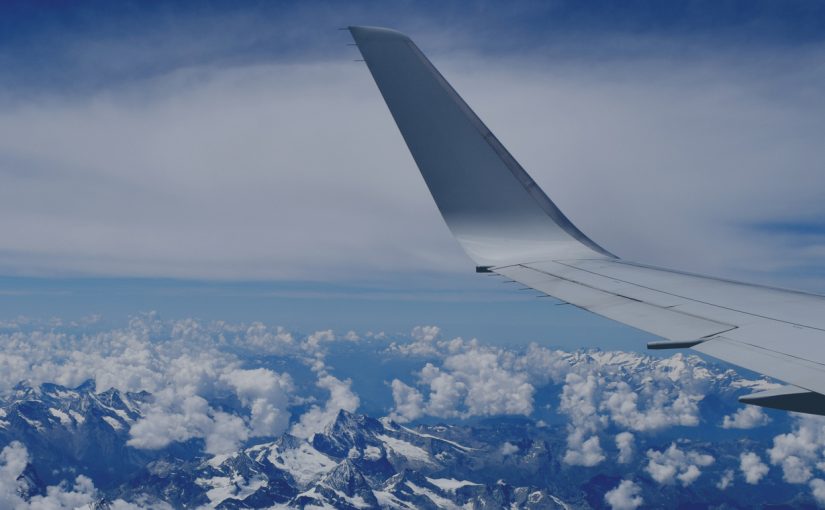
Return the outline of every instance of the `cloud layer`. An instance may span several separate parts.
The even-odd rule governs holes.
[[[614,443],[617,463],[622,464],[632,463],[635,453],[635,433],[653,433],[678,427],[698,427],[702,422],[700,403],[711,388],[721,383],[698,357],[679,354],[664,359],[648,358],[614,352],[591,351],[570,353],[533,345],[521,352],[479,344],[476,340],[444,339],[436,327],[415,328],[410,342],[389,344],[388,353],[421,360],[423,365],[413,381],[393,379],[391,385],[395,407],[389,416],[401,422],[432,416],[442,418],[465,418],[506,414],[530,416],[535,412],[535,394],[543,388],[552,385],[560,388],[558,412],[566,416],[566,447],[561,461],[572,466],[594,467],[607,460]],[[663,453],[651,454],[649,469],[653,478],[669,484],[676,477],[687,487],[699,475],[699,468],[708,466],[713,459],[698,454],[681,452],[675,445]],[[725,428],[748,428],[767,423],[769,418],[758,408],[742,408],[717,426]],[[728,372],[723,387],[764,385],[766,381],[748,381]]]
[[[142,409],[143,416],[131,426],[129,446],[145,449],[160,449],[172,443],[198,438],[204,439],[206,451],[213,454],[233,451],[247,439],[257,437],[277,437],[288,429],[292,417],[292,409],[301,399],[290,374],[277,372],[268,368],[244,368],[250,354],[288,356],[317,372],[317,386],[330,393],[327,402],[311,406],[296,426],[308,434],[320,430],[333,419],[339,408],[354,412],[360,400],[349,388],[349,381],[341,381],[324,369],[323,343],[337,338],[328,331],[317,332],[298,340],[281,328],[268,328],[262,324],[234,325],[220,322],[204,323],[193,320],[163,321],[149,314],[134,318],[126,328],[78,335],[56,330],[18,331],[0,335],[4,345],[0,352],[0,392],[7,392],[24,379],[35,386],[43,382],[53,382],[73,388],[89,379],[94,380],[98,391],[115,388],[121,391],[149,391],[153,400]]]
[[[468,265],[444,226],[364,66],[339,50],[259,54],[250,60],[208,51],[186,53],[186,45],[161,44],[157,41],[190,41],[218,50],[220,41],[204,35],[209,17],[175,24],[176,37],[157,28],[139,59],[118,40],[73,41],[74,63],[93,62],[105,69],[125,59],[160,64],[133,77],[78,92],[59,89],[0,99],[0,272],[8,274],[74,274],[241,278],[364,278],[415,271],[450,272]],[[822,82],[821,48],[688,46],[681,40],[609,35],[583,41],[568,33],[546,53],[540,43],[534,52],[489,51],[483,35],[463,29],[448,33],[424,18],[413,35],[533,176],[583,230],[613,251],[627,257],[690,269],[739,274],[821,263],[822,236],[799,235],[792,229],[764,230],[757,226],[818,221],[825,213],[818,193],[820,176],[823,89],[807,85]],[[254,16],[232,15],[227,28],[245,41],[250,33],[267,34],[268,48],[279,47],[277,36],[305,42],[319,39],[303,13],[290,13],[283,31],[259,28]],[[349,37],[341,31],[339,41],[323,36],[324,45],[344,45]],[[678,59],[661,54],[666,47],[682,50]]]

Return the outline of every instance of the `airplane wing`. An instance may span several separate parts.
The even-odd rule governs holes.
[[[656,335],[666,340],[649,344],[648,348],[689,348],[785,382],[788,386],[739,398],[741,402],[825,416],[825,296],[714,278],[637,264],[619,259],[582,233],[547,196],[408,37],[393,30],[371,27],[348,27],[448,227],[481,272],[495,272],[541,292],[594,313]]]

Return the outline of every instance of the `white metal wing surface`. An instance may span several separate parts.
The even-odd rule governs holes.
[[[666,340],[647,345],[651,348],[690,348],[788,383],[785,387],[740,398],[745,403],[815,414],[825,414],[825,296],[736,282],[636,264],[619,259],[588,238],[550,200],[408,37],[390,29],[367,27],[349,28],[447,225],[481,272],[494,272],[586,310],[662,337]]]

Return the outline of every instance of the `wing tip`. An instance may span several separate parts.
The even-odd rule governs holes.
[[[367,41],[385,41],[402,40],[407,41],[411,39],[405,34],[396,30],[384,27],[368,26],[360,26],[355,25],[347,27],[356,42]]]

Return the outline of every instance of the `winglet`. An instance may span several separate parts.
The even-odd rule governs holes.
[[[350,31],[446,223],[467,253],[480,266],[495,267],[542,260],[584,258],[616,258],[581,232],[546,195],[407,36],[397,31],[385,28],[352,26]]]

